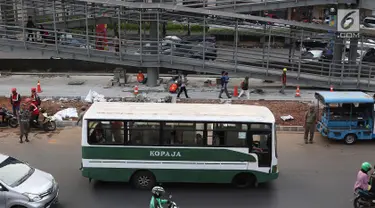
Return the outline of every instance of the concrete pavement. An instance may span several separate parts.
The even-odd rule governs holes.
[[[234,189],[227,185],[203,185],[163,184],[167,191],[173,194],[173,198],[181,207],[224,208],[231,207],[282,208],[301,207],[305,208],[330,207],[351,208],[352,189],[357,171],[364,160],[374,163],[373,154],[374,142],[359,143],[352,146],[348,146],[341,143],[328,141],[316,135],[316,143],[305,145],[302,138],[302,134],[291,133],[291,134],[278,133],[278,150],[280,177],[275,181],[255,189],[243,190]],[[131,189],[128,184],[120,183],[102,183],[94,182],[90,184],[87,179],[82,177],[79,169],[81,160],[80,139],[80,128],[68,128],[52,134],[33,134],[30,143],[18,144],[18,138],[13,129],[0,129],[0,153],[7,154],[28,162],[33,166],[53,174],[60,184],[60,208],[80,208],[84,207],[99,208],[132,208],[147,207],[151,196],[150,192]]]
[[[130,97],[134,96],[132,92],[135,85],[139,86],[139,93],[146,93],[149,98],[164,98],[165,96],[170,95],[163,86],[153,88],[149,88],[143,85],[139,85],[135,81],[135,77],[133,76],[130,84],[126,86],[118,86],[108,87],[108,83],[113,78],[109,76],[69,76],[71,77],[61,76],[44,77],[25,75],[15,75],[11,76],[0,76],[0,96],[8,96],[12,87],[16,87],[21,95],[29,95],[31,87],[35,87],[39,79],[40,81],[43,92],[39,95],[45,97],[50,97],[54,96],[61,97],[73,96],[78,97],[85,97],[91,89],[107,97]],[[279,93],[279,83],[264,83],[260,80],[252,79],[250,81],[250,86],[251,90],[261,88],[266,92],[263,94],[251,93],[251,99],[257,100],[261,99],[272,100],[298,100],[309,101],[314,100],[314,94],[315,90],[301,89],[301,97],[297,98],[295,96],[295,87],[288,88],[285,95]],[[201,78],[197,77],[188,77],[189,83],[188,88],[188,93],[191,98],[202,99],[217,99],[220,90],[217,86],[209,87],[204,87],[203,82],[209,78],[205,77]],[[229,85],[229,88],[232,93],[235,85],[239,86],[242,80],[238,78],[231,78]],[[68,85],[69,82],[78,82],[80,81],[85,83],[82,85]],[[161,77],[165,80],[169,80],[171,77]],[[215,78],[211,78],[213,84],[215,82]]]

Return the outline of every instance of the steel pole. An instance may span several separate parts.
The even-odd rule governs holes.
[[[266,76],[268,76],[269,63],[270,55],[271,38],[272,30],[271,32],[271,27],[269,27],[269,34],[268,41],[267,56],[267,61],[266,68],[267,66],[266,71]]]
[[[202,53],[203,59],[203,70],[205,67],[205,53],[206,49],[205,51],[206,47],[205,48],[206,42],[205,43],[206,38],[206,16],[204,16],[203,19],[203,55]]]
[[[302,59],[301,58],[302,54],[303,44],[304,32],[302,28],[301,37],[300,47],[299,56],[298,69],[297,80],[299,80],[301,71],[301,63]]]
[[[158,59],[158,63],[160,63],[160,44],[159,46],[160,42],[159,44],[160,30],[159,32],[160,28],[159,30],[160,25],[158,24],[160,24],[159,17],[159,9],[157,9],[157,47]]]
[[[90,40],[89,33],[88,18],[89,14],[88,5],[86,2],[85,7],[85,24],[86,28],[85,26],[86,32],[86,42],[87,54],[89,58],[90,56]]]
[[[53,9],[53,23],[55,38],[55,46],[57,55],[59,53],[58,50],[58,39],[57,35],[56,22],[56,14],[55,5],[55,1],[52,1]]]
[[[140,46],[140,62],[142,63],[143,61],[142,56],[143,52],[141,51],[143,51],[142,46],[142,10],[139,10],[140,14],[139,12],[139,23],[140,37],[139,36],[140,40],[139,44]]]
[[[236,19],[235,32],[235,61],[234,59],[235,63],[235,72],[237,72],[238,56],[238,19]]]
[[[24,43],[24,48],[27,49],[27,48],[26,42],[28,38],[26,35],[25,30],[25,19],[24,14],[25,10],[24,5],[24,1],[22,0],[21,1],[22,17],[22,27]]]
[[[122,46],[121,31],[121,20],[122,6],[120,6],[118,10],[118,36],[119,52],[119,56],[121,62],[122,60]]]
[[[358,72],[357,79],[357,87],[359,87],[360,83],[361,74],[362,66],[362,58],[360,60]],[[361,48],[360,52],[361,50],[361,56],[359,57],[362,57],[363,50],[363,36],[361,36]]]

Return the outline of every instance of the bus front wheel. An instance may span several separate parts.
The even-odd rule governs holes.
[[[345,144],[349,145],[354,144],[357,140],[357,136],[354,134],[347,134],[344,139]]]
[[[156,179],[154,175],[150,171],[146,171],[146,170],[144,171],[138,171],[134,173],[131,179],[131,182],[134,187],[138,189],[150,190],[151,189],[155,186],[156,182]]]
[[[256,178],[255,175],[254,175],[250,173],[239,173],[233,178],[232,183],[236,188],[240,188],[257,187],[258,185],[258,183]]]

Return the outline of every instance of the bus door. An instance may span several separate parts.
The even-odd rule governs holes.
[[[258,163],[259,167],[271,167],[272,153],[272,132],[268,130],[265,130],[253,131],[252,130],[248,132],[248,135],[249,153],[253,153],[257,155],[259,160]]]

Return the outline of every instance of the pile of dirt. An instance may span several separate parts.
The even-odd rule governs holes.
[[[291,126],[301,126],[303,125],[305,113],[308,109],[308,104],[306,103],[294,101],[263,101],[241,100],[232,100],[231,103],[236,104],[259,105],[268,107],[274,114],[278,125]],[[78,113],[83,106],[89,108],[90,104],[81,101],[73,100],[50,100],[46,101],[42,101],[41,108],[46,110],[49,115],[53,115],[57,112],[64,109],[69,108],[76,108]],[[179,103],[221,103],[221,101],[217,99],[182,99],[176,102]],[[8,98],[0,97],[0,106],[4,106],[10,110],[12,109]],[[294,116],[294,120],[284,121],[279,117],[284,116],[289,115]]]
[[[306,103],[295,101],[263,101],[241,100],[232,100],[231,103],[234,104],[240,104],[253,105],[266,106],[272,111],[275,116],[276,122],[278,125],[287,126],[303,126],[305,114],[308,109],[308,104]],[[221,101],[217,99],[182,99],[176,103],[210,103],[214,104],[215,103],[219,104]],[[284,116],[289,115],[294,116],[294,120],[284,121],[279,117]]]
[[[42,101],[41,105],[40,107],[44,110],[50,115],[53,115],[59,111],[68,108],[76,108],[78,112],[83,106],[89,107],[89,104],[85,102],[74,100],[67,100],[61,99],[63,100],[52,100]],[[1,97],[0,98],[0,106],[5,107],[9,110],[11,111],[12,109],[9,98]],[[22,98],[23,101],[26,98]]]

